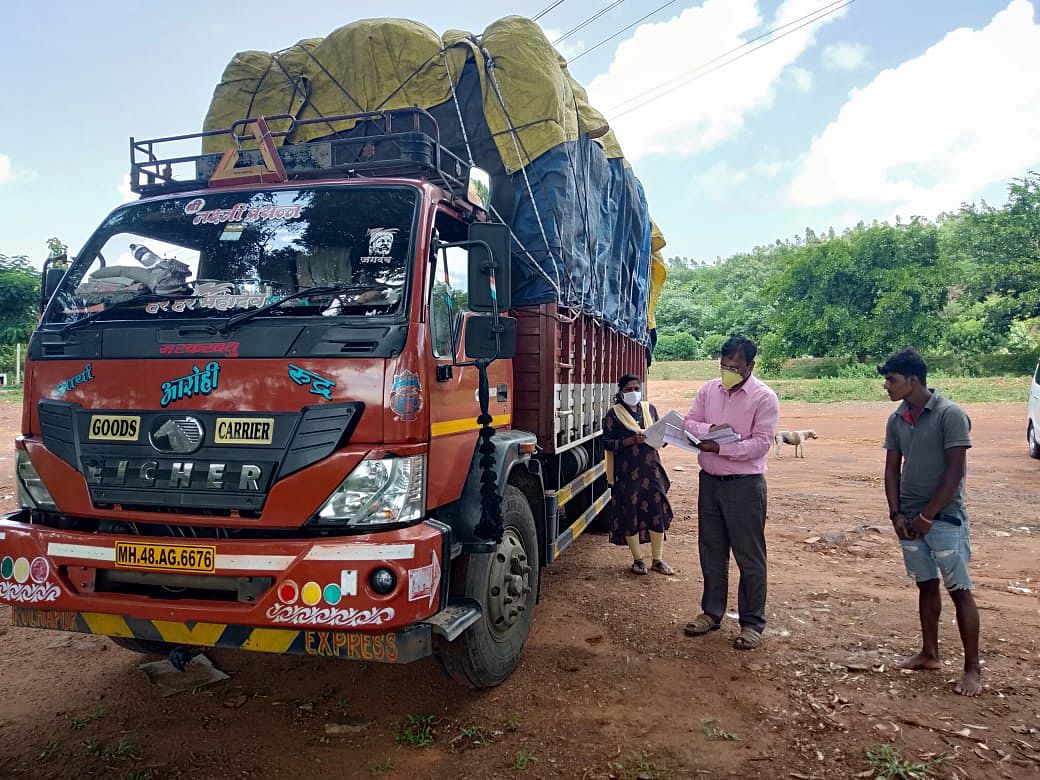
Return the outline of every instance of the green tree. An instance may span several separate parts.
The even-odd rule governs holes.
[[[941,327],[939,316],[948,299],[946,275],[938,256],[936,227],[930,223],[916,218],[909,223],[896,226],[881,224],[853,229],[837,239],[812,242],[793,249],[783,270],[766,286],[777,302],[773,328],[790,356],[855,355],[861,362],[910,343],[927,349],[937,342]]]
[[[26,340],[35,327],[38,307],[39,287],[39,272],[34,269],[27,257],[22,255],[8,256],[0,253],[0,343],[13,344]]]

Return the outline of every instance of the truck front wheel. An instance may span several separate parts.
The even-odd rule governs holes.
[[[461,570],[454,589],[458,594],[479,601],[482,609],[481,619],[453,642],[439,641],[436,653],[442,668],[452,678],[477,688],[491,688],[503,682],[516,667],[529,635],[536,601],[539,570],[536,529],[532,512],[523,493],[516,487],[507,484],[502,494],[503,537],[493,554],[470,554],[459,561]]]

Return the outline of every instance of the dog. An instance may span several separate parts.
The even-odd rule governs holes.
[[[799,431],[780,431],[776,432],[774,439],[776,458],[781,458],[781,452],[782,444],[794,445],[795,449],[795,458],[799,457],[799,452],[801,452],[801,456],[804,460],[804,442],[808,439],[817,439],[819,438],[815,430],[801,430]]]

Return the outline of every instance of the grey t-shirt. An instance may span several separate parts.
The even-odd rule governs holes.
[[[971,447],[970,431],[971,423],[966,413],[956,404],[940,396],[935,391],[914,425],[911,421],[908,404],[904,401],[888,419],[884,449],[900,453],[903,458],[899,503],[900,509],[907,517],[913,517],[925,507],[939,486],[945,466],[945,450],[954,447]],[[962,522],[967,519],[964,503],[964,480],[962,479],[954,496],[940,514],[953,517]]]

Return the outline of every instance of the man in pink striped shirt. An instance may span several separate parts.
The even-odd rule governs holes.
[[[741,439],[721,444],[712,440],[698,443],[700,467],[698,503],[698,540],[703,582],[702,613],[684,628],[689,636],[704,635],[719,628],[726,611],[730,551],[739,567],[738,608],[741,631],[733,647],[748,650],[760,646],[766,622],[767,561],[764,531],[766,515],[766,463],[778,422],[779,406],[776,394],[752,374],[758,347],[746,337],[733,336],[721,347],[721,378],[708,381],[698,393],[685,419],[685,429],[695,437],[729,426]]]

